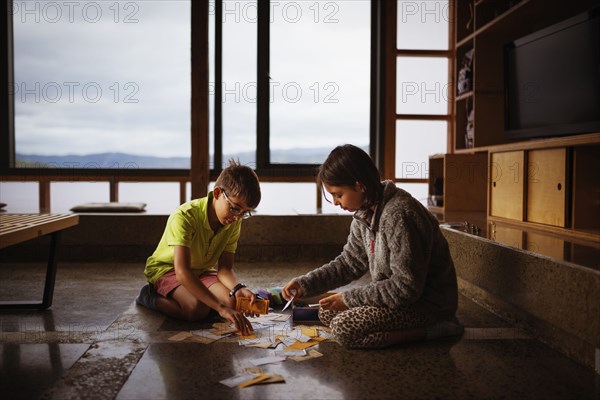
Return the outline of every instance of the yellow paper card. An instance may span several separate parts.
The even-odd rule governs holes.
[[[182,331],[168,338],[168,340],[173,341],[182,341],[190,337],[190,336],[194,336],[188,331]]]
[[[254,378],[238,385],[238,387],[243,388],[253,385],[266,380],[270,378],[271,376],[267,374],[261,374]]]
[[[200,335],[193,335],[187,340],[191,341],[204,344],[208,344],[212,343],[217,340],[215,339]]]
[[[312,338],[317,337],[319,336],[318,331],[317,329],[308,327],[302,327],[301,330],[302,334],[308,336]]]
[[[285,383],[285,378],[282,376],[278,374],[271,374],[268,379],[258,383],[260,385],[264,384],[277,383]]]
[[[307,342],[302,343],[304,342],[297,341],[293,344],[287,347],[286,346],[286,350],[303,350],[307,348],[311,347],[319,343],[316,341],[311,340]]]
[[[295,361],[305,361],[310,359],[322,357],[324,355],[315,350],[310,350],[306,356],[297,356],[287,357]]]
[[[240,340],[244,340],[255,339],[257,338],[256,335],[252,334],[251,335],[243,336],[240,335],[238,338]]]
[[[274,345],[273,343],[269,342],[264,342],[266,343],[251,344],[247,346],[252,347],[267,349]]]
[[[231,327],[231,323],[229,322],[220,322],[216,323],[213,323],[213,328],[223,330],[228,329]]]
[[[237,328],[233,327],[228,327],[224,329],[215,328],[208,331],[211,333],[217,335],[223,336],[238,331]]]
[[[269,300],[256,299],[251,310],[250,307],[250,299],[248,298],[241,297],[236,299],[236,311],[250,311],[256,314],[268,314]]]

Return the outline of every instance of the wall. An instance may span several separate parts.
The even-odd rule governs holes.
[[[457,271],[459,288],[462,293],[507,320],[520,326],[559,351],[600,372],[600,349],[600,271],[556,260],[533,253],[502,245],[483,238],[448,228],[442,228],[449,243]]]
[[[304,261],[315,260],[326,261],[339,254],[347,238],[351,217],[332,215],[302,215],[300,216],[255,216],[243,222],[242,234],[238,243],[236,261]],[[80,224],[63,232],[59,256],[61,261],[74,262],[137,262],[144,263],[147,257],[152,254],[161,237],[168,217],[164,215],[116,214],[80,214]],[[24,262],[35,261],[45,261],[48,255],[49,239],[44,237],[20,245],[3,249],[0,255],[0,260]]]

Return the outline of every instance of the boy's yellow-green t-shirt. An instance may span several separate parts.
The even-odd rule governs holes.
[[[159,243],[153,254],[147,259],[145,273],[148,282],[153,284],[163,275],[174,268],[174,246],[182,246],[190,248],[191,258],[191,268],[196,275],[216,269],[218,260],[223,252],[235,253],[241,230],[241,220],[222,227],[215,234],[209,224],[208,217],[208,208],[213,200],[213,193],[209,192],[208,196],[185,203],[176,209],[170,216],[167,222],[165,230]]]

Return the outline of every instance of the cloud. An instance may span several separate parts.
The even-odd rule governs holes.
[[[58,154],[83,154],[91,152],[117,151],[160,156],[188,156],[190,152],[190,1],[82,2],[50,2],[61,7],[61,16],[44,1],[18,1],[14,17],[16,146],[19,153]],[[368,138],[369,98],[370,17],[368,1],[324,2],[279,2],[273,13],[275,20],[272,30],[272,62],[273,94],[272,113],[273,145],[284,148],[308,146],[320,147],[339,142],[339,138]],[[229,153],[256,149],[256,105],[254,101],[256,74],[256,23],[252,21],[250,2],[227,2],[230,11],[238,7],[238,20],[230,13],[224,27],[223,79],[228,89],[223,106],[224,151]],[[293,7],[292,3],[302,6],[302,19],[293,23]],[[298,101],[289,101],[294,89],[295,85],[301,87],[302,95]],[[338,103],[325,103],[326,95],[334,96]]]

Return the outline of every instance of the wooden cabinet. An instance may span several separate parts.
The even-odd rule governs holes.
[[[490,147],[489,152],[489,197],[488,220],[514,224],[522,228],[531,228],[600,243],[600,133],[531,141]]]
[[[526,221],[563,227],[567,226],[567,195],[568,189],[567,184],[568,180],[567,171],[569,166],[567,162],[567,147],[554,149],[532,150],[528,152],[527,173],[527,216]]]
[[[575,147],[573,154],[573,165],[572,204],[572,225],[574,229],[596,235],[600,237],[600,144]]]
[[[489,168],[490,174],[490,215],[510,219],[522,221],[524,213],[524,172],[525,160],[523,151],[513,151],[509,152],[502,152],[492,153],[490,157],[490,164]]]

